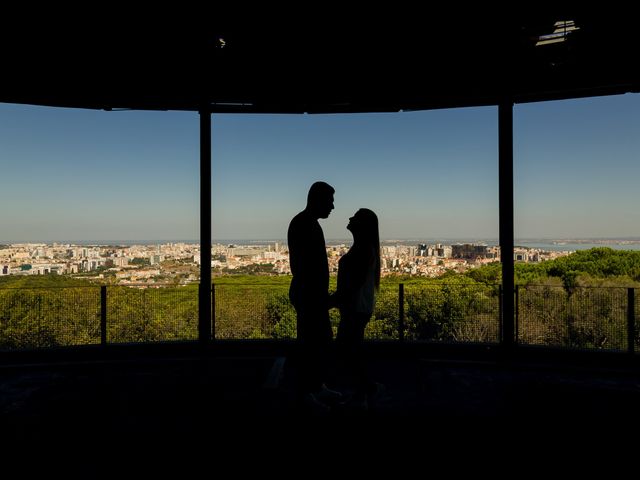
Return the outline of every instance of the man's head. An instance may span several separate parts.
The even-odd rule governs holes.
[[[335,189],[327,183],[319,181],[311,185],[308,193],[306,210],[312,213],[317,218],[327,218],[334,208],[334,197]]]

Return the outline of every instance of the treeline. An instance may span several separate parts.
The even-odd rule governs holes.
[[[515,263],[515,281],[517,285],[544,284],[550,280],[556,283],[560,283],[568,288],[576,286],[622,286],[633,287],[638,286],[640,279],[640,251],[632,251],[616,250],[606,247],[602,247],[575,252],[570,255],[553,260],[539,263]],[[468,271],[465,275],[481,283],[501,283],[501,264],[497,262]]]
[[[99,343],[101,336],[100,319],[106,313],[108,343],[196,340],[198,328],[198,285],[193,285],[143,289],[111,285],[107,286],[107,310],[102,312],[99,286],[82,279],[51,275],[7,277],[0,278],[0,349],[22,349]],[[640,252],[620,251],[604,248],[596,248],[539,264],[516,264],[518,341],[525,344],[621,350],[627,346],[627,287],[636,287],[640,278]],[[394,340],[402,336],[409,341],[495,343],[499,341],[500,324],[501,264],[495,263],[460,274],[451,271],[436,279],[396,276],[383,278],[373,317],[366,330],[369,339]],[[216,339],[292,339],[296,334],[295,312],[288,300],[289,276],[232,275],[214,276],[214,314]],[[336,309],[330,312],[333,327],[337,328],[340,316]],[[402,283],[403,301],[401,309],[399,288]],[[330,288],[335,290],[335,276]]]

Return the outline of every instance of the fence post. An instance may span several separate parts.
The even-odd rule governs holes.
[[[399,341],[402,342],[404,341],[404,332],[405,328],[404,321],[404,284],[400,282],[399,287],[399,322],[398,326],[399,330]]]
[[[498,319],[499,323],[498,334],[498,341],[499,345],[502,345],[503,336],[502,319],[502,284],[498,285]]]
[[[106,346],[107,342],[107,286],[102,284],[100,292],[101,304],[100,320],[101,342],[101,346]]]
[[[214,341],[216,340],[215,329],[216,324],[215,311],[216,300],[215,299],[215,286],[213,282],[211,285],[211,340]]]
[[[628,353],[634,354],[635,346],[635,288],[628,288],[628,295],[627,318],[627,326],[628,348]]]
[[[519,337],[519,285],[515,285],[515,297],[514,301],[515,321],[515,327],[514,344],[518,345]]]

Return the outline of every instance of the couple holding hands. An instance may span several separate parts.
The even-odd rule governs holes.
[[[324,182],[316,182],[309,189],[306,208],[291,220],[288,231],[288,242],[292,279],[289,296],[297,314],[298,362],[298,376],[297,383],[299,398],[303,405],[315,411],[329,411],[330,406],[340,403],[346,406],[367,409],[369,399],[381,391],[382,386],[369,378],[363,357],[364,330],[371,317],[380,280],[380,247],[378,221],[376,214],[369,209],[361,208],[350,218],[347,228],[353,234],[353,246],[339,260],[337,291],[329,295],[329,270],[324,235],[317,219],[327,218],[334,208],[334,188]],[[344,402],[341,393],[328,389],[325,382],[328,375],[329,353],[333,336],[329,318],[329,309],[334,307],[340,310],[340,322],[336,338],[337,353],[352,384],[353,394]]]

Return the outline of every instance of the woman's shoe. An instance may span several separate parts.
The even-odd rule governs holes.
[[[327,415],[331,412],[331,407],[320,400],[315,395],[311,393],[306,393],[302,398],[302,402],[303,406],[310,414],[322,416]]]
[[[356,394],[351,395],[348,399],[340,404],[341,407],[348,411],[359,412],[364,412],[368,410],[369,406],[367,395],[358,393],[354,393]]]
[[[375,404],[380,397],[386,390],[386,386],[383,384],[378,382],[374,382],[369,388],[366,395],[369,404]]]

